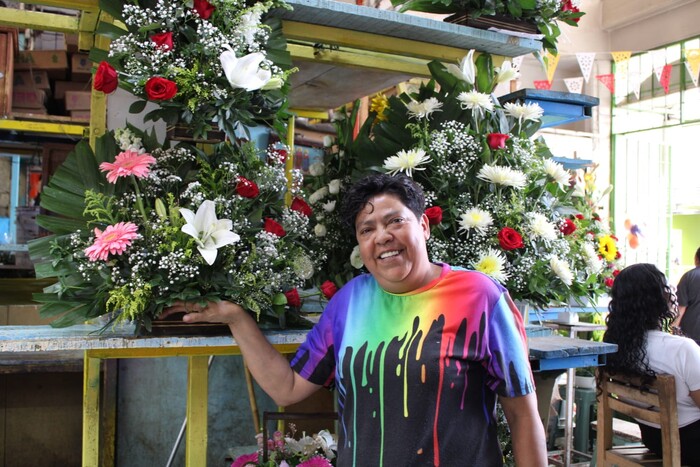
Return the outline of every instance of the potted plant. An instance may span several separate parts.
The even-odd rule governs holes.
[[[589,389],[596,389],[595,367],[581,367],[577,369],[576,367],[574,384],[576,388]]]

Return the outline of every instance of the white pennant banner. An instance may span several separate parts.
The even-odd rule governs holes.
[[[590,77],[594,61],[595,53],[575,53],[583,76],[586,82],[588,82]]]
[[[576,78],[568,78],[564,79],[565,84],[569,92],[572,93],[581,94],[583,85],[584,77],[578,77]]]
[[[633,89],[631,89],[638,101],[640,99],[641,83],[641,74],[637,72],[630,72],[629,75],[628,85]]]
[[[664,69],[664,65],[660,65],[662,66],[654,67],[654,73],[657,79],[657,81],[661,82],[661,77]]]

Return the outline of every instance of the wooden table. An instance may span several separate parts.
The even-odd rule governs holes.
[[[82,325],[63,329],[55,329],[48,326],[0,326],[0,365],[12,362],[13,358],[28,353],[58,354],[68,352],[82,351],[84,360],[83,370],[84,380],[83,403],[83,466],[95,467],[99,465],[100,427],[100,364],[103,359],[136,358],[153,358],[179,356],[188,356],[186,466],[193,467],[206,465],[207,431],[208,359],[210,355],[235,355],[241,352],[231,336],[185,337],[136,337],[132,326],[121,326],[99,335],[100,326]],[[581,366],[595,366],[605,363],[605,354],[616,351],[616,346],[556,336],[543,336],[529,338],[530,360],[534,371],[557,370]],[[306,330],[289,330],[285,331],[265,331],[266,338],[282,353],[293,353],[306,336]],[[535,335],[542,333],[540,328],[528,331]]]

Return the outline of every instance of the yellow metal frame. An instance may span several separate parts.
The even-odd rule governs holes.
[[[106,359],[139,358],[188,357],[187,410],[187,422],[185,462],[186,467],[198,467],[206,465],[208,436],[207,430],[208,414],[208,360],[211,355],[240,355],[240,349],[235,345],[228,346],[194,347],[164,347],[127,349],[102,349],[86,350],[84,354],[83,397],[83,430],[82,467],[96,467],[100,465],[100,445],[102,441],[100,435],[101,418],[100,399],[100,376],[101,360]],[[297,351],[298,344],[278,344],[273,346],[283,354],[291,354]],[[114,439],[104,439],[105,443],[112,443]]]

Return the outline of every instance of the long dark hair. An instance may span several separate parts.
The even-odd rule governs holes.
[[[604,341],[618,345],[618,352],[608,355],[606,370],[612,373],[621,373],[653,378],[656,374],[648,365],[645,343],[647,330],[666,330],[676,315],[677,299],[664,274],[654,264],[642,263],[629,266],[622,270],[614,280],[609,307],[609,314],[606,320],[607,330],[604,335]]]

